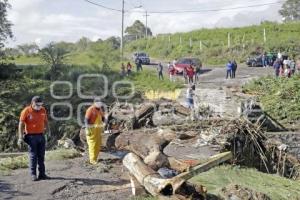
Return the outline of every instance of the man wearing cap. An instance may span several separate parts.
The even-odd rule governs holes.
[[[103,132],[104,128],[104,126],[103,122],[105,121],[104,112],[102,108],[102,104],[100,99],[96,98],[93,103],[87,110],[85,116],[85,129],[88,146],[89,156],[90,163],[94,165],[97,164],[97,160],[101,147],[101,136]]]
[[[49,131],[47,115],[46,109],[43,107],[43,103],[41,97],[35,95],[32,99],[31,104],[23,109],[20,116],[19,128],[18,132],[19,136],[18,142],[18,146],[21,147],[23,141],[28,145],[29,149],[29,165],[32,181],[35,181],[45,179],[50,179],[45,173],[45,166],[44,162],[45,152],[45,141],[44,132],[48,129]],[[39,174],[37,178],[36,170],[38,164]]]

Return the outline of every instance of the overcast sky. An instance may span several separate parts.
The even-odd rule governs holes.
[[[104,9],[90,4],[83,0],[9,0],[13,8],[9,12],[9,18],[14,25],[13,32],[15,37],[13,41],[9,41],[8,46],[14,46],[19,44],[35,42],[41,46],[51,41],[66,41],[73,42],[84,36],[94,40],[100,38],[104,39],[111,36],[120,36],[121,28],[121,13]],[[194,13],[179,13],[159,14],[151,13],[148,19],[148,24],[154,34],[163,33],[185,32],[202,28],[244,26],[254,24],[258,24],[263,20],[278,21],[282,20],[277,11],[281,8],[281,4],[272,4],[253,8],[253,7],[230,10]],[[131,24],[138,19],[145,23],[145,19],[143,11],[148,10],[149,12],[154,11],[179,10],[201,10],[224,9],[248,6],[260,4],[276,2],[276,0],[125,0],[125,9],[130,11],[125,14],[125,27]],[[117,9],[121,8],[121,0],[90,0],[92,1],[110,7]],[[141,8],[133,8],[140,5],[144,6]]]

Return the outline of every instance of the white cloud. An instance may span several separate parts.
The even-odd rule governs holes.
[[[10,0],[13,9],[9,11],[9,19],[14,23],[13,30],[16,40],[9,43],[10,46],[22,43],[37,41],[42,45],[52,41],[68,41],[73,42],[84,36],[88,37],[94,40],[101,38],[107,38],[113,35],[119,36],[121,31],[121,14],[93,6],[83,1],[65,0]],[[262,20],[279,20],[278,13],[279,6],[266,6],[254,8],[233,10],[229,11],[174,14],[151,14],[148,18],[148,25],[154,34],[165,33],[184,32],[205,27],[226,26],[241,26],[258,23]],[[219,8],[229,8],[248,5],[258,4],[262,2],[258,0],[248,0],[244,1],[234,0],[190,0],[182,3],[182,0],[166,0],[164,1],[154,0],[150,2],[144,1],[148,10],[193,10]],[[125,27],[133,23],[137,19],[145,23],[144,13],[131,12],[125,14]],[[121,5],[107,1],[105,5],[116,8]],[[142,7],[139,11],[144,11]]]

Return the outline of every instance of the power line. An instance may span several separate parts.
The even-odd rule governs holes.
[[[83,0],[91,4],[95,5],[99,7],[101,7],[105,9],[119,12],[122,12],[122,10],[109,7],[103,5],[98,3],[96,3],[92,1],[88,0]]]
[[[267,3],[261,4],[257,4],[245,6],[241,6],[229,8],[211,9],[193,10],[172,10],[152,11],[148,11],[148,13],[157,14],[162,14],[179,13],[193,13],[210,12],[214,12],[223,11],[234,10],[247,8],[260,7],[270,5],[279,4],[285,2],[283,1],[278,1],[276,2]],[[130,11],[133,12],[143,12],[141,11]]]
[[[227,8],[213,9],[209,9],[191,10],[168,10],[154,11],[156,10],[150,11],[152,10],[146,12],[148,13],[151,14],[171,14],[178,13],[176,14],[185,13],[195,13],[210,12],[214,12],[225,11],[241,9],[248,8],[260,7],[269,5],[273,5],[282,3],[285,1],[276,1],[278,2],[274,2],[259,4],[255,4],[246,6],[242,6]],[[122,10],[120,9],[113,8],[102,5],[103,4],[96,3],[90,0],[83,0],[89,3],[105,9],[120,12],[122,12]],[[126,10],[123,12],[129,12],[144,13],[144,11],[136,10]]]

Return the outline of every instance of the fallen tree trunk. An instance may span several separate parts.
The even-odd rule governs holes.
[[[116,138],[115,143],[116,149],[129,151],[134,153],[144,160],[142,161],[154,170],[157,170],[162,167],[166,167],[171,168],[179,172],[184,171],[190,166],[179,161],[174,158],[166,156],[163,152],[163,150],[171,141],[177,137],[177,134],[173,131],[169,129],[146,129],[144,130],[136,130],[125,132],[121,134]]]
[[[185,182],[192,177],[202,172],[204,172],[232,158],[231,152],[226,152],[221,154],[217,155],[212,158],[206,163],[194,167],[189,171],[178,175],[172,178],[167,179],[163,179],[158,173],[146,165],[141,159],[141,158],[133,153],[129,153],[124,157],[123,161],[123,165],[129,170],[130,174],[134,176],[139,183],[144,186],[149,193],[154,196],[160,196],[158,195],[168,196],[177,194],[178,195],[187,196],[200,195],[203,199],[206,192],[203,187],[194,188],[194,190],[186,189],[182,187],[192,187],[189,183]],[[190,194],[191,191],[195,192],[194,194]]]

